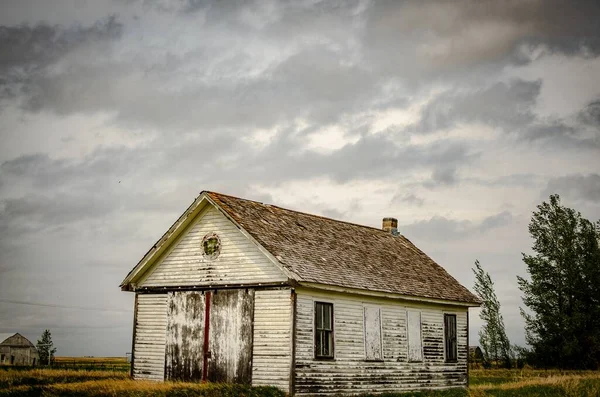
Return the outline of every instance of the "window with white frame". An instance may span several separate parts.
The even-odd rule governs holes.
[[[315,358],[334,358],[334,341],[333,328],[334,324],[333,309],[333,303],[315,302]]]

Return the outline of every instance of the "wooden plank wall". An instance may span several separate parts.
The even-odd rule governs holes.
[[[165,351],[167,319],[167,294],[138,294],[138,300],[136,316],[134,350],[134,360],[133,377],[136,379],[164,380]]]
[[[268,385],[276,386],[288,393],[290,385],[290,375],[292,343],[292,309],[291,290],[289,289],[259,290],[255,291],[253,359],[253,367],[252,382],[253,386]]]
[[[165,368],[166,374],[165,378],[169,380],[188,381],[200,381],[202,377],[205,317],[205,294],[198,291],[174,291],[167,294],[167,324]]]
[[[329,294],[307,290],[297,290],[297,305],[295,381],[295,391],[297,395],[316,394],[352,394],[391,391],[402,391],[462,386],[467,385],[467,308],[445,308],[440,306],[399,303],[389,300],[361,297],[344,294]],[[314,360],[314,322],[313,313],[315,300],[334,303],[334,322],[335,360]],[[380,362],[366,361],[364,342],[364,307],[375,304],[381,307],[382,336],[384,360]],[[407,310],[415,310],[421,313],[423,360],[419,362],[408,362],[407,327]],[[458,363],[446,363],[444,355],[443,313],[457,314],[458,350]]]
[[[208,367],[208,380],[212,382],[225,383],[250,384],[252,375],[253,327],[254,297],[255,293],[253,289],[216,290],[211,297],[209,336],[209,350],[211,354]]]
[[[274,264],[230,221],[212,205],[207,205],[190,226],[159,261],[138,284],[142,287],[167,286],[209,286],[269,283],[286,281],[287,279],[278,267]],[[221,252],[218,258],[212,260],[204,259],[201,245],[203,237],[210,232],[216,232],[221,240]]]

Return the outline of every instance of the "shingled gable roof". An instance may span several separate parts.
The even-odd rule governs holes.
[[[132,290],[134,280],[138,279],[192,218],[206,198],[218,207],[276,259],[291,279],[302,284],[307,283],[396,294],[411,297],[456,302],[473,306],[479,305],[480,300],[418,248],[403,236],[395,236],[382,230],[282,208],[254,201],[208,191],[203,191],[190,206],[129,273],[120,285],[123,290]]]
[[[216,204],[280,262],[294,277],[296,281],[383,292],[402,295],[459,302],[478,305],[479,299],[406,238],[400,235],[396,236],[379,229],[340,221],[212,192],[204,192]]]

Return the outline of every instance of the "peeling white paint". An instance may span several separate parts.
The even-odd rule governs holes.
[[[203,360],[205,309],[205,294],[195,291],[168,292],[167,306],[168,310],[166,345],[166,375],[167,379],[188,381],[201,379]]]
[[[365,352],[365,356],[366,360],[382,360],[383,358],[382,350],[381,327],[380,307],[376,306],[365,306],[364,311]]]
[[[210,286],[250,284],[284,282],[287,278],[276,265],[271,262],[239,229],[212,205],[208,205],[188,229],[184,231],[182,236],[159,262],[139,283],[139,287],[188,286]],[[205,235],[213,232],[217,233],[221,241],[221,252],[217,259],[211,260],[204,257],[203,253],[202,240]]]
[[[213,297],[210,316],[209,348],[211,352],[209,367],[209,380],[224,382],[239,383],[249,382],[251,374],[252,336],[252,320],[254,304],[254,290],[228,290],[218,291]]]
[[[408,334],[408,361],[422,361],[423,359],[421,327],[421,311],[416,311],[410,310],[407,312]]]
[[[322,292],[297,288],[297,312],[295,362],[295,395],[324,395],[399,392],[422,389],[466,386],[467,378],[467,309],[450,310],[446,307],[375,298],[367,299],[358,295]],[[316,360],[314,356],[314,301],[326,301],[334,304],[334,322],[335,360]],[[383,361],[370,361],[366,359],[364,309],[367,305],[380,307]],[[458,362],[446,363],[444,356],[443,313],[457,314]],[[410,310],[421,314],[421,331],[422,362],[411,362],[408,358],[408,343],[407,314]]]
[[[275,290],[261,290],[255,292],[254,331],[252,370],[252,385],[257,386],[273,385],[286,392],[290,391],[290,371],[292,363],[292,309],[291,290],[288,288]]]
[[[167,294],[138,294],[137,301],[134,349],[133,353],[134,357],[133,376],[135,379],[164,380],[165,345],[166,341],[167,311]]]

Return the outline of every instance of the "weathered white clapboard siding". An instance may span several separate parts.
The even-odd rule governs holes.
[[[141,287],[164,286],[187,286],[251,284],[281,282],[287,280],[282,271],[261,252],[256,245],[247,238],[235,225],[213,206],[209,204],[199,214],[187,230],[185,230],[153,268],[146,274],[139,284]],[[204,260],[201,243],[204,236],[211,232],[216,232],[221,240],[221,252],[218,258],[214,260]]]
[[[167,319],[167,294],[137,294],[137,300],[134,349],[133,377],[137,379],[164,380],[165,351]]]
[[[467,308],[446,309],[442,306],[423,305],[342,294],[330,294],[301,289],[297,289],[295,387],[296,394],[353,394],[371,392],[401,391],[459,386],[467,386]],[[314,360],[314,320],[313,313],[315,300],[334,303],[334,332],[335,360]],[[366,361],[364,342],[364,306],[375,304],[380,305],[384,360],[382,362]],[[407,325],[407,310],[421,311],[423,362],[408,362]],[[457,314],[458,363],[446,363],[444,353],[443,318],[444,313]]]
[[[253,364],[252,382],[253,386],[266,385],[275,386],[289,393],[290,383],[290,370],[292,362],[291,352],[292,348],[292,302],[290,289],[280,289],[276,290],[256,290],[255,295],[254,319]]]

